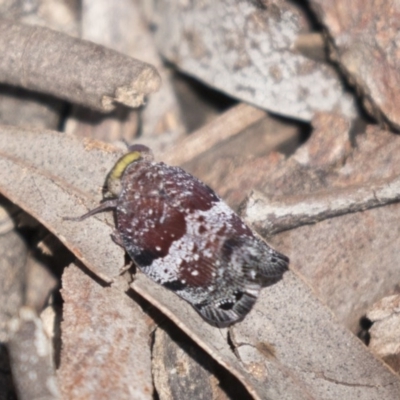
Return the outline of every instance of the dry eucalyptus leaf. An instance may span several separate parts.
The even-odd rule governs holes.
[[[345,0],[334,1],[326,0],[311,0],[310,3],[319,18],[328,30],[332,43],[332,56],[349,76],[349,81],[356,85],[357,89],[366,96],[365,102],[372,113],[379,118],[380,113],[399,129],[400,125],[400,113],[398,105],[400,100],[400,74],[399,70],[400,60],[398,49],[400,22],[398,17],[400,10],[400,5],[394,1],[381,1],[377,0],[369,1],[358,0],[349,2]]]
[[[244,320],[230,328],[228,332],[214,328],[206,324],[189,305],[141,274],[133,281],[132,288],[159,308],[201,347],[242,382],[251,394],[257,399],[306,399],[313,398],[330,399],[345,398],[374,399],[378,398],[395,399],[400,389],[400,382],[396,376],[372,355],[361,342],[334,319],[331,312],[316,299],[310,289],[293,272],[287,272],[279,283],[263,290],[254,308]],[[227,332],[236,348],[234,354],[226,336]]]
[[[397,399],[400,392],[400,381],[397,375],[387,368],[367,350],[364,344],[346,329],[333,317],[331,312],[316,299],[315,295],[296,274],[288,271],[280,282],[263,291],[253,310],[243,322],[233,327],[231,336],[236,352],[244,367],[252,371],[255,378],[264,383],[264,398],[273,399],[359,399]]]
[[[124,254],[123,250],[109,239],[113,229],[112,215],[105,213],[82,222],[64,221],[63,217],[78,217],[98,204],[102,197],[102,189],[107,174],[120,156],[122,152],[105,143],[88,140],[80,140],[71,135],[50,131],[31,131],[9,127],[0,127],[0,192],[37,219],[53,233],[94,273],[106,281],[112,281],[112,277],[118,275],[119,268],[123,266]]]
[[[112,111],[115,107],[115,102],[121,103],[131,107],[137,107],[143,104],[145,96],[157,90],[160,85],[160,78],[155,68],[150,65],[90,42],[76,39],[64,34],[44,28],[24,25],[7,20],[0,20],[0,49],[2,56],[0,60],[0,82],[48,94],[101,111]]]
[[[62,394],[66,397],[72,399],[105,398],[148,400],[152,399],[153,388],[151,373],[149,331],[145,321],[143,311],[136,303],[118,288],[101,286],[75,265],[70,265],[64,272],[62,280],[63,285],[62,292],[64,303],[62,330],[62,347],[60,368],[58,372]]]
[[[317,111],[334,111],[350,117],[356,114],[351,97],[346,94],[337,74],[331,66],[308,59],[295,49],[295,44],[299,36],[309,31],[310,27],[305,14],[292,2],[278,0],[271,2],[265,7],[257,7],[256,2],[222,0],[218,1],[184,2],[177,0],[152,0],[152,23],[156,30],[156,39],[160,50],[164,56],[181,70],[232,96],[278,114],[309,121]]]

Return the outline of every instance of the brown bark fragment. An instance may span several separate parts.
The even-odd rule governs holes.
[[[124,293],[117,288],[101,286],[74,265],[72,265],[64,271],[62,295],[64,300],[64,306],[62,328],[62,338],[63,344],[60,368],[58,372],[62,394],[67,398],[80,399],[94,398],[99,399],[106,399],[110,398],[148,400],[152,398],[152,388],[150,362],[149,332],[140,307]]]
[[[369,111],[379,120],[386,119],[396,127],[400,128],[400,113],[398,105],[400,100],[400,74],[399,70],[400,56],[398,49],[398,33],[400,29],[400,7],[397,1],[365,0],[358,0],[349,2],[345,0],[334,1],[326,0],[311,0],[310,3],[321,21],[327,28],[332,44],[332,56],[348,76],[349,81],[364,95],[364,101]]]

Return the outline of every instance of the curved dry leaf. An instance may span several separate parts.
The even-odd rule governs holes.
[[[10,127],[0,127],[0,192],[37,219],[52,232],[94,273],[107,282],[111,282],[113,276],[118,275],[119,268],[123,266],[124,254],[123,250],[114,244],[110,238],[113,228],[112,216],[105,213],[81,222],[66,221],[62,218],[80,216],[98,204],[102,197],[102,189],[106,176],[122,152],[107,144],[90,140],[78,140],[75,136],[52,131],[32,131]]]
[[[303,12],[291,2],[279,1],[268,2],[268,6],[264,8],[256,6],[255,2],[222,0],[218,1],[182,2],[177,0],[163,1],[153,0],[154,15],[152,23],[156,28],[156,38],[160,52],[183,71],[232,96],[278,114],[309,121],[317,111],[335,111],[351,117],[356,114],[352,98],[347,95],[334,68],[328,65],[316,62],[300,54],[294,47],[299,36],[310,30],[307,19]]]
[[[264,383],[265,398],[274,399],[353,399],[373,400],[378,398],[397,399],[400,392],[400,381],[397,375],[375,358],[362,342],[339,323],[333,316],[330,310],[319,302],[310,288],[292,271],[284,275],[283,280],[263,291],[254,309],[244,321],[233,328],[232,338],[238,357],[246,368],[252,371],[254,376]]]
[[[134,290],[162,311],[201,347],[242,382],[255,399],[283,399],[294,400],[315,398],[319,399],[356,398],[368,400],[379,398],[396,399],[400,389],[400,382],[397,376],[372,355],[364,345],[335,319],[330,311],[317,300],[310,289],[293,272],[287,272],[281,282],[263,290],[254,308],[244,320],[227,330],[214,328],[205,323],[192,307],[169,291],[156,284],[140,273],[131,286]],[[233,351],[226,335],[229,335],[236,350]]]

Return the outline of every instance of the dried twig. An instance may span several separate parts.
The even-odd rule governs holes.
[[[359,186],[352,186],[314,194],[309,196],[293,197],[276,201],[270,201],[259,193],[254,192],[249,198],[243,208],[243,215],[247,222],[253,226],[263,235],[272,235],[282,231],[293,229],[300,226],[317,222],[342,215],[366,210],[372,208],[383,206],[400,200],[400,176],[394,178]]]
[[[159,157],[161,159],[168,164],[180,165],[191,160],[200,154],[210,149],[217,144],[234,136],[246,128],[262,119],[266,115],[265,111],[259,109],[249,105],[242,103],[227,111],[210,123],[199,129],[189,136],[180,141],[175,147]]]
[[[73,38],[67,35],[44,28],[27,26],[6,20],[0,20],[0,51],[2,55],[0,59],[0,78],[1,82],[45,93],[101,111],[109,111],[115,108],[114,102],[119,102],[132,107],[137,107],[143,104],[145,96],[157,90],[160,84],[160,78],[154,67],[93,43]]]

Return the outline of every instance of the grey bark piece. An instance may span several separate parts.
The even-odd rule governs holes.
[[[160,78],[156,70],[152,66],[93,43],[75,39],[64,34],[40,27],[31,27],[5,20],[0,20],[0,51],[2,55],[0,59],[0,81],[8,84],[42,92],[101,111],[112,111],[115,107],[114,102],[118,102],[131,107],[137,107],[143,104],[145,96],[157,90],[160,85]]]
[[[168,60],[176,64],[181,70],[230,95],[276,113],[309,121],[317,111],[335,111],[349,117],[356,115],[352,99],[345,92],[337,74],[331,66],[308,59],[295,50],[295,43],[299,35],[309,29],[304,15],[291,3],[283,1],[274,1],[265,9],[257,8],[254,2],[225,0],[215,1],[210,0],[189,3],[176,0],[163,1],[153,0],[155,17],[153,22],[157,28],[156,37],[160,50]]]

